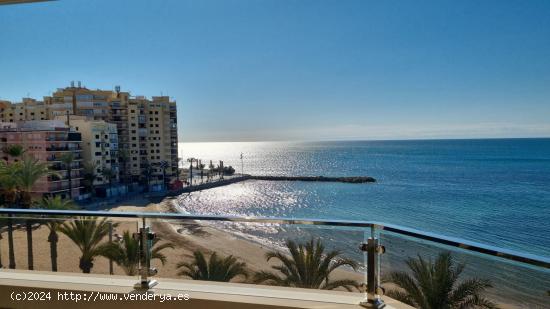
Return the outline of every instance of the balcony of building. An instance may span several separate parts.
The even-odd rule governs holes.
[[[77,152],[82,151],[80,144],[74,143],[64,144],[60,144],[54,143],[56,144],[51,144],[46,147],[46,151],[55,152],[66,152],[68,151],[73,152]]]
[[[402,227],[372,222],[354,221],[237,217],[195,216],[171,213],[60,211],[0,209],[0,221],[3,233],[11,226],[12,237],[4,233],[0,241],[0,264],[9,269],[0,269],[0,306],[28,308],[34,305],[30,302],[13,303],[10,295],[27,291],[52,292],[56,300],[47,303],[55,309],[76,306],[129,306],[136,308],[156,306],[206,308],[358,308],[366,307],[377,308],[412,308],[391,298],[392,292],[400,287],[389,279],[391,273],[398,272],[413,274],[406,264],[408,260],[423,257],[428,264],[442,254],[450,254],[457,265],[465,265],[459,283],[482,278],[491,281],[492,286],[481,296],[503,308],[546,308],[548,303],[547,294],[550,271],[550,258],[532,255]],[[296,287],[297,278],[287,277],[288,287],[256,282],[258,272],[269,271],[284,278],[280,262],[277,258],[267,261],[266,254],[272,250],[282,258],[298,261],[299,257],[284,247],[284,241],[289,240],[301,243],[313,240],[323,244],[325,252],[320,258],[335,250],[339,253],[329,260],[329,266],[344,260],[353,262],[352,266],[337,267],[328,278],[328,283],[344,279],[354,282],[349,291],[343,288],[332,290]],[[56,272],[52,270],[47,223],[53,220],[70,227],[73,223],[108,224],[101,237],[103,245],[109,243],[123,245],[125,241],[135,241],[141,249],[132,267],[103,256],[96,256],[89,274],[82,274],[81,251],[78,243],[60,232],[57,244],[58,250]],[[234,256],[237,262],[245,263],[248,276],[236,276],[228,282],[198,281],[179,273],[186,265],[193,265],[194,252],[202,252],[207,259],[215,253],[220,257]],[[187,293],[190,300],[164,303],[143,301],[99,302],[88,301],[80,303],[57,301],[57,295],[72,291],[76,295],[116,295],[121,298],[148,295],[173,295]],[[28,254],[25,223],[31,217],[33,221],[33,246],[35,255],[31,265]],[[157,237],[160,244],[171,243],[162,252],[166,259],[164,263],[150,257]],[[274,241],[270,244],[260,240],[263,233]],[[8,248],[9,237],[13,238],[13,249]],[[125,232],[130,234],[132,240],[124,238]],[[315,286],[321,287],[325,284],[324,280]]]
[[[64,153],[54,153],[50,154],[46,157],[46,161],[51,162],[61,162],[63,158]],[[83,158],[80,152],[75,152],[73,155],[73,161],[81,161]],[[66,149],[65,152],[67,151]]]
[[[65,171],[69,168],[68,167],[66,164],[56,161],[52,161],[54,162],[49,165],[49,169],[53,171]],[[70,166],[71,170],[75,170],[82,169],[82,166],[81,161],[75,161],[77,162],[72,162]]]
[[[68,173],[65,171],[61,172],[60,172],[53,174],[47,176],[46,179],[48,182],[61,182],[68,181]],[[80,170],[74,170],[76,171],[71,171],[71,179],[74,181],[82,178],[83,175]]]

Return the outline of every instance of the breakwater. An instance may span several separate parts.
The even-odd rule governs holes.
[[[336,177],[314,176],[264,176],[244,175],[240,176],[235,176],[226,179],[208,182],[185,187],[181,189],[174,191],[153,193],[148,196],[176,196],[181,194],[204,190],[236,183],[247,180],[281,181],[301,181],[324,182],[360,183],[372,183],[377,182],[375,178],[366,176],[348,177]]]
[[[356,183],[371,183],[377,181],[372,177],[365,176],[349,177],[336,177],[314,176],[249,176],[249,179],[259,180],[276,181],[305,181],[328,182]]]

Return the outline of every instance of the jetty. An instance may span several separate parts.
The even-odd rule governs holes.
[[[181,194],[204,190],[223,186],[236,183],[243,181],[250,180],[277,181],[299,181],[322,182],[335,182],[359,184],[362,183],[373,183],[377,181],[372,177],[366,176],[344,177],[307,176],[270,176],[266,175],[262,176],[256,175],[239,175],[237,176],[232,176],[224,179],[202,183],[184,187],[178,190],[173,191],[149,193],[148,196],[151,197],[176,196]]]
[[[371,183],[377,181],[372,177],[365,176],[349,177],[336,177],[314,176],[254,176],[250,175],[248,179],[258,180],[277,181],[303,181],[326,182],[331,182],[354,183]]]

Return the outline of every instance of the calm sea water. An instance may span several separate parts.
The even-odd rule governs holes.
[[[181,196],[177,201],[182,211],[196,214],[269,216],[380,221],[542,256],[550,256],[550,139],[488,139],[482,140],[367,141],[339,142],[199,143],[180,143],[179,156],[185,158],[194,157],[201,158],[203,162],[223,160],[225,165],[232,165],[239,173],[243,162],[245,173],[256,175],[371,176],[378,180],[374,184],[256,181],[249,181]],[[550,288],[550,274],[471,255],[465,255],[455,252],[460,261],[468,263],[468,275],[490,278],[496,287],[493,291],[494,298],[523,308],[549,308],[548,297],[543,294]],[[383,240],[389,249],[383,260],[385,269],[403,269],[405,256],[435,255],[439,249],[410,240],[383,235]],[[252,226],[244,224],[225,227],[246,237],[271,245],[280,244],[283,238],[308,236],[301,228],[273,226]],[[330,244],[359,259],[356,245],[365,237],[361,231],[314,231]],[[245,157],[241,163],[240,157],[241,151]]]
[[[186,201],[184,207],[191,213],[298,217],[334,219],[371,220],[395,224],[545,256],[550,256],[550,139],[489,139],[483,140],[369,141],[340,142],[198,143],[180,143],[179,148],[180,157],[201,157],[204,163],[223,159],[226,166],[231,165],[241,172],[240,153],[244,155],[244,172],[255,175],[283,175],[370,176],[377,178],[376,184],[360,184],[252,181],[201,192]]]

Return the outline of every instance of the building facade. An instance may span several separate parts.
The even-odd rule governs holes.
[[[20,144],[25,150],[25,154],[47,163],[49,167],[54,173],[40,178],[35,185],[31,193],[40,196],[62,195],[63,198],[72,196],[75,200],[80,198],[83,187],[81,184],[82,177],[81,134],[71,129],[61,121],[57,121],[37,120],[39,121],[13,122],[0,122],[0,149],[4,149],[10,145]],[[69,168],[66,164],[62,162],[62,157],[67,153],[73,153],[74,160]],[[3,152],[2,159],[8,162],[13,162],[21,159],[19,158],[14,158]],[[71,184],[69,184],[69,169],[71,174]]]

